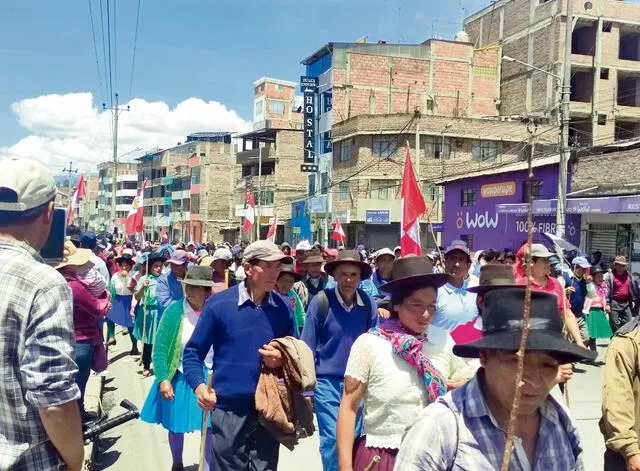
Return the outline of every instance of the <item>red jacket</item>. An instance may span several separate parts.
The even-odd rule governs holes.
[[[97,344],[101,342],[101,337],[98,325],[98,320],[106,316],[110,307],[110,295],[106,290],[101,297],[97,298],[91,294],[77,277],[75,273],[63,270],[62,273],[72,291],[73,299],[74,332],[76,341],[85,340],[91,340],[93,344]]]

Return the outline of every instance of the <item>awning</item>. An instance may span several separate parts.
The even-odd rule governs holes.
[[[567,201],[566,214],[601,214],[624,213],[640,213],[640,196],[636,195],[635,196],[617,197],[617,196],[590,198],[569,198]],[[551,214],[555,214],[557,210],[557,199],[548,199],[546,200],[534,200],[532,206],[532,214],[536,215]],[[516,203],[512,204],[496,204],[496,213],[509,214],[526,215],[528,211],[528,205],[525,203]]]

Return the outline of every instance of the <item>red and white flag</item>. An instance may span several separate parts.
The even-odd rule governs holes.
[[[412,164],[409,145],[407,141],[406,150],[406,159],[403,174],[403,178],[401,194],[401,211],[402,215],[401,232],[401,256],[405,256],[411,254],[421,256],[422,254],[420,239],[419,218],[425,213],[427,209],[416,178]]]
[[[344,244],[346,240],[346,237],[343,229],[342,228],[339,218],[336,218],[336,221],[334,226],[334,230],[332,234],[331,239],[340,243]]]
[[[274,213],[272,225],[270,226],[266,239],[268,241],[275,243],[276,234],[277,232],[277,217],[275,213]]]
[[[125,220],[125,232],[130,235],[143,232],[144,228],[144,222],[143,220],[144,216],[143,211],[144,201],[144,192],[146,185],[146,179],[136,197],[135,197],[128,215]]]
[[[246,196],[246,209],[242,229],[243,232],[250,232],[254,224],[255,220],[255,202],[253,192],[248,192]]]
[[[69,208],[67,216],[67,225],[72,224],[78,202],[78,201],[86,195],[85,187],[84,176],[81,176],[79,180],[78,184],[70,202]]]

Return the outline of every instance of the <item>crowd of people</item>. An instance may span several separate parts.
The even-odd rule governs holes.
[[[513,252],[490,249],[474,252],[459,239],[424,256],[402,256],[400,247],[368,251],[363,247],[334,249],[303,241],[294,246],[263,241],[242,245],[120,241],[70,226],[62,262],[47,267],[38,256],[51,226],[55,185],[47,170],[32,162],[10,161],[0,179],[0,256],[4,269],[0,274],[0,374],[0,469],[82,469],[81,421],[91,420],[83,406],[84,389],[91,372],[100,373],[108,367],[108,347],[117,343],[116,326],[131,340],[130,354],[140,360],[142,375],[156,377],[141,410],[141,420],[167,429],[173,470],[183,470],[184,433],[201,431],[205,470],[276,470],[281,444],[292,448],[311,431],[316,415],[323,468],[327,471],[414,470],[493,470],[501,467],[514,402],[525,304],[531,304],[510,470],[584,470],[582,442],[568,409],[549,393],[572,378],[576,361],[598,365],[596,340],[613,338],[606,356],[601,429],[606,445],[605,470],[640,469],[640,429],[639,290],[626,258],[620,255],[607,267],[597,254],[561,257],[542,244],[524,245]],[[525,286],[533,291],[527,301]]]

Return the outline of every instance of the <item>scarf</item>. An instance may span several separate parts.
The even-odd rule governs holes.
[[[435,367],[426,355],[422,351],[422,345],[427,339],[427,335],[423,334],[417,337],[408,333],[398,320],[394,319],[390,319],[385,321],[382,326],[376,326],[370,329],[369,333],[388,340],[392,346],[393,353],[401,358],[409,364],[415,367],[419,375],[422,376],[429,398],[429,403],[433,403],[440,396],[446,394],[446,386],[445,381],[442,375]]]

